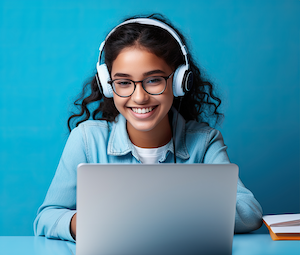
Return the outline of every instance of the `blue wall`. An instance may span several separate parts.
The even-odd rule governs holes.
[[[0,207],[0,235],[33,235],[32,225],[37,209],[43,200],[54,174],[68,134],[66,123],[72,101],[79,92],[83,82],[95,69],[99,45],[107,32],[125,16],[141,13],[161,12],[171,19],[175,25],[187,35],[192,45],[193,53],[211,78],[218,86],[219,93],[223,99],[223,107],[226,117],[220,129],[229,148],[228,152],[231,160],[240,166],[240,176],[245,185],[253,191],[263,207],[265,214],[295,212],[300,211],[299,184],[299,108],[299,46],[300,2],[296,0],[250,0],[246,1],[220,0],[174,0],[133,1],[113,0],[109,1],[91,0],[14,1],[0,0]],[[260,232],[267,232],[263,226]]]

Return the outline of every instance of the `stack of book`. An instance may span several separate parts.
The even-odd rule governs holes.
[[[269,230],[271,238],[274,240],[300,240],[300,214],[282,214],[280,215],[269,215],[263,216],[263,221]]]

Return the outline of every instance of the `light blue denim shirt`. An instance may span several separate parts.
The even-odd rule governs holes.
[[[126,120],[122,115],[118,115],[116,122],[110,122],[95,120],[89,120],[82,123],[76,128],[72,130],[65,147],[56,172],[44,201],[38,211],[38,214],[34,222],[34,231],[35,235],[42,235],[51,238],[74,241],[70,233],[70,222],[72,217],[76,212],[76,196],[77,166],[81,163],[130,163],[134,164],[141,163],[133,145],[128,136],[126,128]],[[185,122],[184,118],[179,114],[176,131],[176,157],[177,163],[184,163],[188,164],[197,163],[213,164],[230,163],[221,133],[217,130],[210,127],[206,124],[193,121]],[[248,232],[256,229],[260,227],[262,223],[262,209],[260,205],[249,190],[245,188],[242,182],[238,179],[235,224],[235,233]],[[158,163],[174,163],[173,140],[171,140]]]

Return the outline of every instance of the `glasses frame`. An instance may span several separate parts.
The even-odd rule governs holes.
[[[130,79],[115,79],[107,82],[111,85],[114,93],[120,97],[127,98],[125,97],[130,97],[135,91],[137,85],[135,84],[137,83],[141,83],[142,87],[146,93],[150,94],[151,95],[158,95],[162,94],[165,90],[167,86],[167,80],[173,76],[174,72],[173,72],[168,76],[150,76],[140,81],[134,81]],[[146,90],[143,82],[147,79],[151,78],[152,77],[160,77],[165,79],[166,83],[164,89],[159,93],[151,93]],[[130,81],[134,84],[134,88],[133,92],[129,95],[127,96],[122,96],[117,93],[116,94],[113,83],[117,80],[126,80]]]

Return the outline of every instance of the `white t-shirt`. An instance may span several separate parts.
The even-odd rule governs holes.
[[[145,164],[154,164],[158,163],[158,161],[162,156],[163,153],[168,145],[169,144],[164,145],[164,146],[156,148],[144,148],[138,147],[134,145],[136,151],[138,155],[141,162]]]

